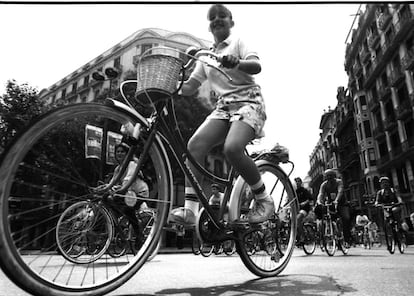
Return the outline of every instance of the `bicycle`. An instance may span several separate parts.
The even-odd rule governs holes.
[[[396,203],[394,204],[378,204],[377,206],[382,208],[387,214],[387,216],[384,215],[384,232],[385,240],[387,245],[387,249],[391,254],[395,254],[395,245],[397,244],[400,252],[402,255],[405,251],[406,245],[406,236],[403,230],[399,227],[399,223],[395,218],[392,209],[400,205],[400,203]]]
[[[321,235],[324,248],[324,249],[329,256],[333,256],[335,253],[337,248],[336,231],[336,223],[333,218],[332,216],[336,213],[334,208],[334,204],[332,203],[326,203],[324,206],[325,209],[322,221],[321,228]]]
[[[275,202],[276,211],[273,217],[264,223],[252,225],[240,219],[240,209],[248,186],[232,168],[225,177],[217,177],[195,162],[189,153],[179,130],[174,108],[174,99],[183,82],[186,70],[204,55],[220,62],[220,57],[212,52],[204,50],[188,54],[189,60],[186,64],[178,57],[180,53],[166,54],[167,48],[152,48],[152,53],[144,52],[138,62],[138,80],[128,80],[121,83],[120,91],[125,103],[109,98],[103,103],[81,103],[59,107],[40,116],[20,133],[2,155],[0,171],[0,265],[4,272],[16,285],[30,293],[40,295],[103,295],[119,287],[139,271],[157,246],[169,212],[173,205],[173,176],[170,156],[174,158],[194,188],[202,207],[197,219],[196,233],[201,242],[210,244],[231,239],[235,241],[237,251],[246,268],[259,277],[275,277],[284,270],[292,256],[296,235],[296,218],[298,207],[295,192],[289,178],[294,166],[287,154],[277,150],[269,150],[258,153],[254,158],[268,190]],[[111,190],[126,169],[127,164],[139,149],[139,155],[135,178],[142,169],[144,176],[151,176],[149,197],[136,196],[136,199],[150,203],[156,214],[148,235],[136,255],[131,257],[113,258],[106,253],[94,262],[83,264],[74,263],[60,255],[31,251],[32,243],[43,237],[44,233],[27,241],[25,237],[37,227],[56,220],[69,205],[88,200],[98,203],[106,198],[117,196],[124,197],[134,178],[115,191]],[[111,182],[97,191],[97,186],[105,174],[106,140],[109,132],[120,134],[131,147],[121,167],[120,172]],[[208,199],[201,186],[187,165],[188,159],[204,176],[225,188],[223,205],[229,204],[228,222],[223,220],[224,206],[217,216],[208,203]],[[132,82],[137,85],[134,95],[125,94],[123,88]],[[150,107],[152,111],[146,118],[136,110],[143,106]],[[53,194],[48,198],[43,198],[41,189],[45,185]],[[47,218],[37,219],[37,214],[46,209],[51,213]],[[21,200],[21,205],[17,212],[12,205],[12,200]],[[280,164],[291,165],[291,171],[287,175]],[[49,242],[49,250],[56,249],[56,242]],[[98,148],[102,148],[100,158],[93,153]],[[205,60],[200,60],[218,70],[222,70]],[[90,135],[90,126],[100,133]],[[281,234],[281,220],[286,225]],[[250,248],[255,248],[255,253],[250,252]],[[28,225],[23,222],[34,220]]]

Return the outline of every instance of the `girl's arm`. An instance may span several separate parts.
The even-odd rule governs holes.
[[[179,92],[180,95],[186,96],[190,96],[194,94],[201,85],[201,83],[197,80],[193,78],[190,78],[183,83],[182,87]]]

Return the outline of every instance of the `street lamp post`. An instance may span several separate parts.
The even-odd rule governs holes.
[[[112,94],[112,81],[118,77],[120,73],[116,70],[110,67],[109,67],[105,69],[104,73],[97,71],[93,73],[92,72],[92,77],[94,80],[101,81],[105,81],[109,80],[109,87],[108,96],[109,98]],[[101,153],[101,163],[100,178],[102,181],[105,174],[106,163],[107,143],[108,124],[108,120],[106,119],[104,120],[102,140]]]

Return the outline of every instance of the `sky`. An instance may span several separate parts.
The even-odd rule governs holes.
[[[304,3],[288,4],[250,4],[226,4],[232,12],[235,23],[233,33],[244,39],[259,55],[263,71],[254,78],[261,86],[266,105],[267,119],[264,129],[265,135],[256,149],[270,148],[277,143],[288,148],[295,167],[292,177],[305,177],[310,169],[309,158],[319,140],[319,123],[324,111],[335,107],[338,86],[347,86],[348,78],[344,69],[346,41],[360,4],[351,2],[327,4]],[[41,90],[50,86],[140,29],[147,28],[156,28],[188,33],[203,39],[213,40],[208,30],[207,12],[209,5],[198,2],[178,4],[100,4],[96,3],[68,5],[59,4],[31,5],[0,4],[0,94],[4,94],[7,80],[14,79],[20,84],[26,83]]]

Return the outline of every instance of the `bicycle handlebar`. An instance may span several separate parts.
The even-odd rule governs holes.
[[[202,49],[198,49],[194,47],[191,47],[187,49],[185,53],[190,59],[182,68],[187,69],[191,67],[196,60],[197,60],[203,63],[208,66],[213,68],[218,71],[222,74],[230,81],[232,81],[232,79],[228,74],[218,67],[200,59],[203,56],[209,56],[215,59],[218,63],[222,63],[223,59],[223,56],[217,54],[209,50]]]

